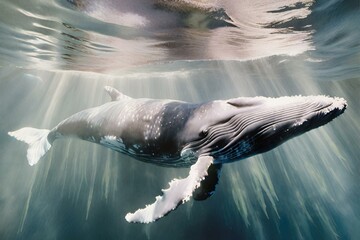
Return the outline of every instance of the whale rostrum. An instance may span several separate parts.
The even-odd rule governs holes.
[[[171,180],[169,189],[163,190],[163,195],[157,197],[154,203],[132,213],[128,213],[125,218],[130,222],[148,223],[157,220],[187,201],[192,197],[196,200],[203,200],[211,196],[219,179],[222,164],[240,160],[272,149],[289,139],[330,122],[345,111],[348,103],[342,98],[323,96],[298,96],[271,98],[263,97],[242,97],[225,100],[218,100],[201,103],[191,103],[173,100],[163,100],[142,98],[135,99],[121,93],[112,87],[106,86],[105,89],[113,100],[100,106],[78,112],[64,120],[52,129],[38,129],[27,127],[7,133],[15,138],[28,144],[27,158],[30,165],[36,164],[50,148],[57,138],[73,137],[99,144],[132,157],[138,160],[166,167],[191,167],[187,178]]]

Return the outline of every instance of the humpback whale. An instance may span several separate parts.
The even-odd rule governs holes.
[[[135,99],[121,93],[112,87],[106,86],[105,89],[113,100],[100,106],[84,110],[75,114],[64,120],[52,129],[38,129],[27,127],[7,133],[15,138],[28,144],[27,158],[30,165],[36,164],[50,148],[56,139],[66,137],[75,137],[101,145],[130,156],[137,160],[168,167],[190,167],[189,175],[183,179],[174,179],[169,184],[169,188],[164,190],[162,196],[157,196],[155,202],[132,213],[128,213],[125,218],[129,222],[135,222],[148,223],[157,220],[187,201],[192,197],[196,200],[203,200],[212,195],[218,180],[222,164],[240,160],[272,149],[289,139],[330,122],[345,111],[348,103],[342,98],[323,96],[298,96],[271,98],[265,97],[243,97],[199,103],[191,103],[174,100],[163,100],[142,98]]]

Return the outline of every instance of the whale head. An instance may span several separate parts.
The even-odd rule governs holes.
[[[232,99],[225,101],[215,101],[200,108],[188,125],[192,127],[192,131],[196,129],[197,137],[193,136],[193,140],[184,147],[183,154],[189,150],[195,152],[199,155],[211,155],[220,163],[235,161],[268,151],[290,139],[329,122],[344,112],[348,103],[342,98],[335,98],[324,96],[294,96],[292,97],[282,97],[276,98],[256,97],[252,98],[244,97]]]

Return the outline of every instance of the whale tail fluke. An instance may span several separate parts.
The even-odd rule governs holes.
[[[30,166],[32,166],[36,164],[42,156],[44,156],[46,152],[50,149],[51,145],[51,144],[48,139],[48,135],[50,131],[51,130],[45,129],[39,129],[27,127],[25,127],[13,132],[8,132],[9,135],[15,138],[20,141],[27,143],[29,146],[27,152],[27,158]]]

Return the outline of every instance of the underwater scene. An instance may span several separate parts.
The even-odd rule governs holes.
[[[133,239],[200,239],[360,239],[360,0],[256,0],[252,1],[230,0],[12,0],[1,0],[0,8],[0,239]],[[150,146],[134,140],[155,136]],[[107,128],[97,129],[99,121],[108,123]],[[130,112],[144,102],[138,113]],[[116,126],[110,124],[116,112]],[[210,187],[204,190],[205,181]]]

